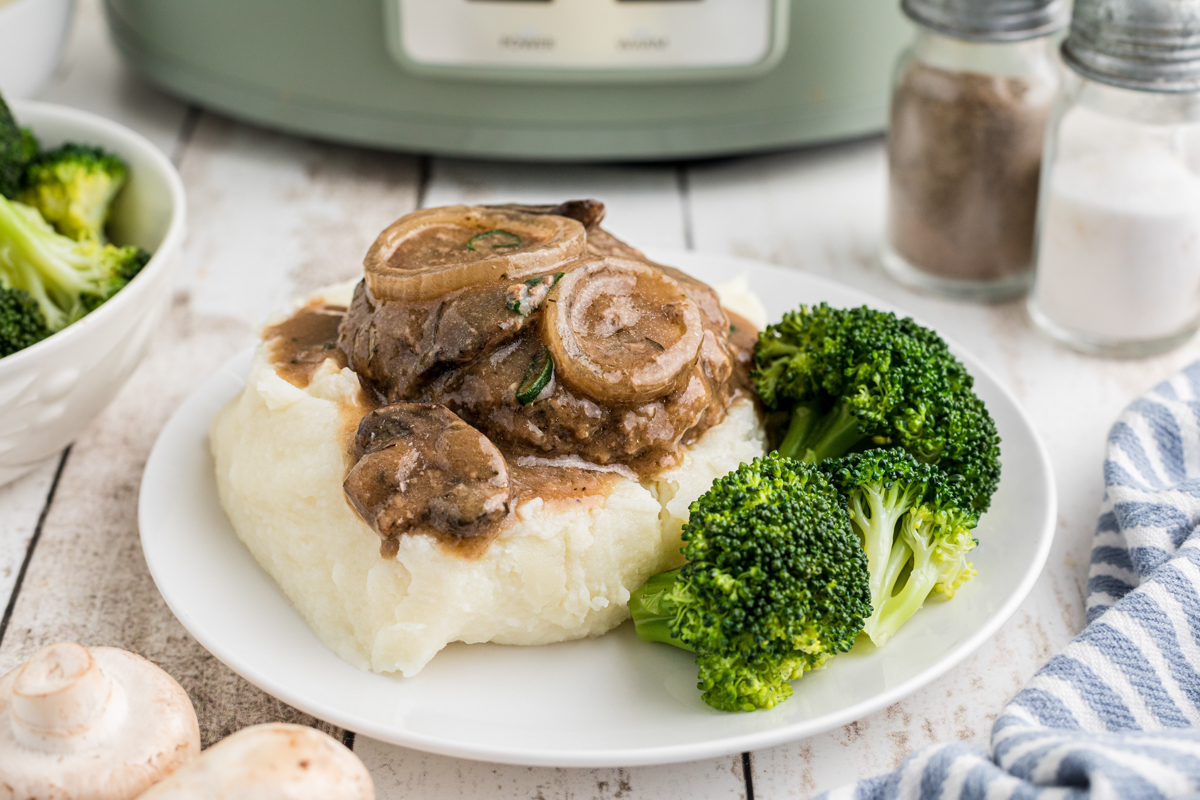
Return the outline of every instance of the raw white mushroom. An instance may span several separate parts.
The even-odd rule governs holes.
[[[88,648],[65,641],[39,650],[29,661],[0,678],[0,800],[123,800],[133,798],[199,753],[199,729],[191,701],[177,682],[157,666],[132,652],[107,647]]]
[[[139,800],[343,800],[373,800],[375,796],[372,780],[364,765],[352,752],[327,734],[305,726],[279,723],[254,726],[235,733],[208,749],[198,758],[143,794]]]

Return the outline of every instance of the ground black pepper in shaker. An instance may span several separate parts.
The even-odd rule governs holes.
[[[915,43],[901,58],[897,67],[888,144],[889,181],[887,238],[882,260],[889,273],[899,281],[934,294],[978,300],[1002,299],[1023,293],[1030,283],[1038,185],[1044,134],[1057,91],[1057,72],[1048,36],[1066,21],[1061,1],[1031,0],[996,4],[977,0],[905,0],[904,9],[920,25]]]

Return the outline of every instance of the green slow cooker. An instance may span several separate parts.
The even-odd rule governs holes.
[[[418,152],[534,160],[627,160],[715,156],[841,139],[882,130],[885,123],[890,68],[911,33],[893,0],[201,0],[104,0],[110,27],[121,53],[148,79],[189,101],[274,128],[336,140]]]

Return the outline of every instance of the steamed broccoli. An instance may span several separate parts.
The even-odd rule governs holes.
[[[793,694],[789,683],[835,654],[849,650],[870,611],[867,564],[862,547],[850,529],[844,502],[818,468],[772,454],[744,465],[713,484],[709,491],[690,506],[690,518],[683,530],[685,566],[653,577],[633,593],[630,605],[638,636],[647,641],[664,642],[695,652],[704,702],[723,711],[745,711],[772,707]]]
[[[34,344],[51,334],[37,304],[28,293],[18,289],[7,289],[0,285],[0,359]]]
[[[937,334],[907,318],[867,308],[836,309],[823,304],[802,307],[762,333],[755,348],[755,369],[751,375],[762,401],[775,415],[779,453],[813,463],[873,447],[901,446],[922,462],[933,463],[965,479],[975,509],[985,511],[999,480],[999,441],[993,420],[973,390],[973,379]]]
[[[90,239],[104,242],[104,228],[112,201],[128,180],[129,168],[121,158],[100,148],[75,144],[65,144],[39,155],[27,166],[22,187],[16,199],[33,207],[62,234],[76,240]]]
[[[15,197],[22,184],[28,163],[37,155],[38,145],[32,133],[27,129],[20,129],[4,100],[0,96],[0,196],[11,198]]]
[[[863,629],[877,646],[883,646],[934,591],[950,599],[958,587],[976,573],[964,556],[977,544],[971,532],[979,519],[960,483],[935,466],[919,462],[901,448],[871,450],[821,464],[838,490],[846,497],[852,527],[862,540],[870,576],[870,601],[873,610]]]
[[[55,232],[36,210],[23,204],[0,198],[0,288],[20,290],[28,294],[40,309],[47,328],[52,332],[60,330],[100,305],[128,283],[149,259],[149,254],[137,247],[119,247],[92,240],[76,242]]]

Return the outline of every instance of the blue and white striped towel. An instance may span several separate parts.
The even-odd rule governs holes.
[[[1106,491],[1093,544],[1087,591],[1088,627],[1058,655],[1052,658],[1002,711],[992,730],[992,755],[964,744],[936,745],[911,755],[895,772],[827,793],[827,799],[881,800],[895,798],[995,800],[1006,798],[1200,798],[1200,530],[1200,361],[1135,401],[1120,417],[1110,433],[1104,470]]]

